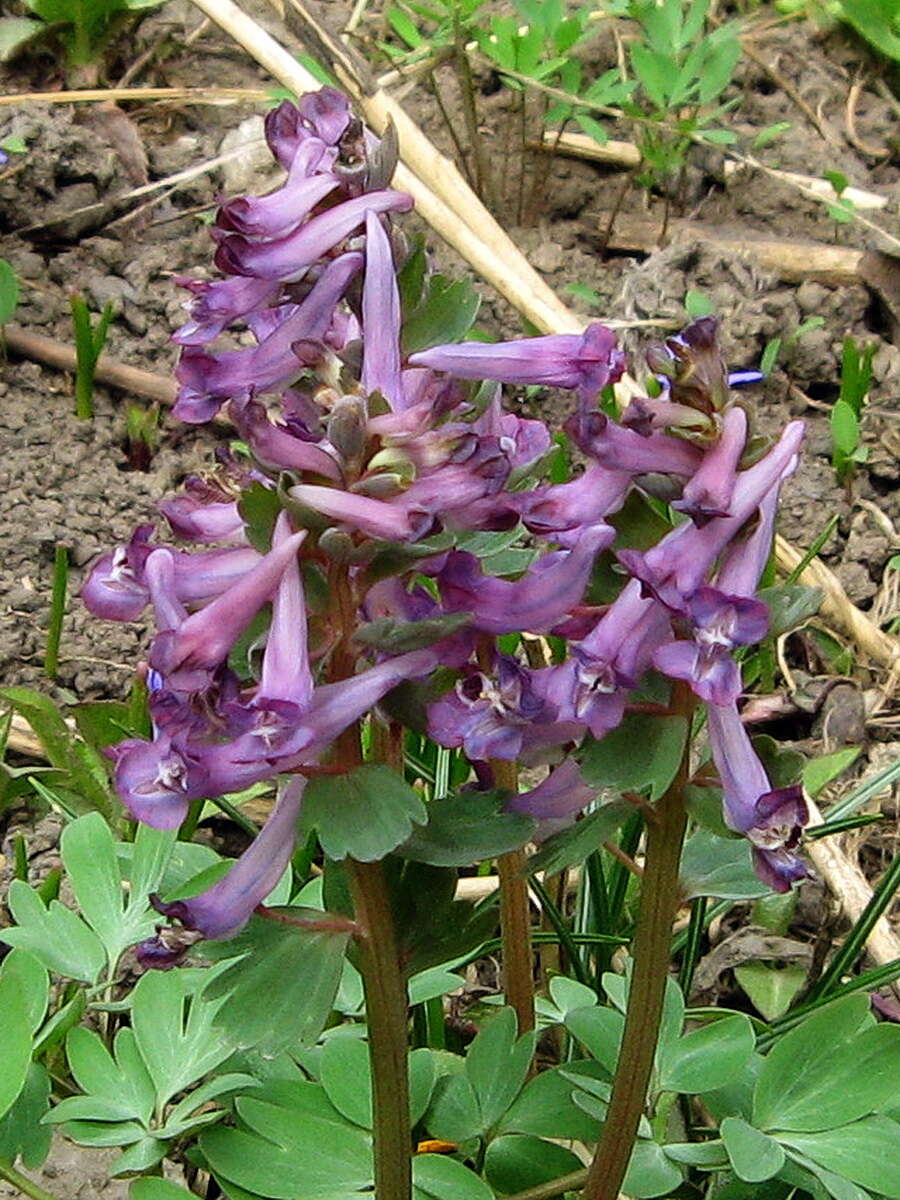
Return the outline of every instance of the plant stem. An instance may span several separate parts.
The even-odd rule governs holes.
[[[372,1080],[375,1171],[375,1195],[381,1200],[408,1200],[411,1196],[411,1127],[410,1123],[407,1046],[407,993],[398,955],[388,892],[381,863],[369,863],[347,860],[347,868],[357,921],[363,930],[359,942],[361,971],[364,982]]]
[[[54,1196],[7,1163],[0,1161],[0,1179],[4,1179],[26,1196],[30,1197],[34,1200],[57,1200]]]
[[[644,1110],[657,1042],[670,957],[672,924],[678,900],[678,873],[686,822],[684,792],[689,776],[690,740],[688,736],[679,770],[667,791],[655,807],[655,820],[648,820],[644,876],[642,883],[639,917],[633,950],[633,969],[623,1036],[607,1115],[583,1193],[584,1200],[617,1200],[635,1143],[640,1118]],[[673,711],[685,717],[689,728],[693,701],[687,685],[677,680],[673,688]]]
[[[567,1192],[575,1190],[585,1182],[588,1173],[586,1169],[582,1169],[543,1184],[540,1184],[521,1192],[507,1197],[506,1200],[550,1200]]]
[[[535,1029],[533,962],[528,882],[525,870],[527,861],[523,850],[516,850],[500,856],[497,861],[499,884],[503,974],[506,1000],[515,1010],[518,1022],[518,1031],[520,1035]],[[496,785],[514,792],[519,788],[515,763],[492,760],[492,764]]]

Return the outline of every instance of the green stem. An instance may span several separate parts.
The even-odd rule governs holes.
[[[407,993],[396,944],[389,896],[381,863],[370,863],[348,860],[347,868],[357,921],[363,931],[359,941],[361,971],[364,984],[372,1080],[375,1171],[375,1195],[381,1200],[409,1200],[412,1194],[411,1171],[411,1131],[409,1103],[407,1040]]]
[[[0,1179],[4,1179],[23,1194],[35,1200],[57,1200],[54,1196],[45,1190],[7,1163],[0,1161]]]
[[[645,1107],[658,1036],[670,957],[672,924],[678,901],[678,873],[687,819],[683,794],[689,777],[689,742],[687,738],[681,765],[670,787],[655,807],[655,820],[648,820],[644,874],[641,889],[640,909],[633,951],[633,969],[623,1036],[607,1114],[583,1192],[583,1200],[617,1200],[637,1135],[639,1123]],[[677,681],[673,689],[673,711],[686,718],[689,729],[692,700],[688,686]]]
[[[585,1183],[588,1173],[587,1169],[582,1169],[542,1184],[538,1185],[507,1197],[506,1200],[552,1200],[556,1197],[578,1189]]]

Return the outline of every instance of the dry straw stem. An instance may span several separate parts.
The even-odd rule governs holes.
[[[140,101],[166,101],[179,104],[184,103],[217,105],[254,102],[261,103],[271,100],[271,90],[204,86],[200,87],[118,87],[102,89],[84,89],[50,92],[13,93],[0,97],[0,106],[14,106],[27,103],[94,103]]]
[[[872,889],[861,869],[855,854],[851,857],[843,845],[845,839],[839,835],[806,841],[805,851],[816,870],[838,901],[845,916],[853,926],[857,922],[872,898]],[[866,943],[867,954],[875,965],[881,966],[900,960],[900,940],[891,928],[886,917],[881,915],[870,933]],[[824,819],[815,802],[807,796],[811,828],[821,824]]]

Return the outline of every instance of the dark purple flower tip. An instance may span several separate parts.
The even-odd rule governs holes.
[[[134,947],[136,959],[143,970],[169,970],[181,964],[192,947],[202,939],[202,934],[180,927],[171,927],[159,925],[153,938],[146,939]]]
[[[805,862],[796,854],[785,848],[770,850],[752,846],[752,856],[755,873],[760,880],[777,893],[786,894],[792,889],[793,884],[807,878],[811,878],[812,874]]]
[[[809,818],[809,810],[800,785],[792,785],[761,794],[756,803],[756,820],[750,831],[750,835],[755,844],[762,848],[785,847],[792,850],[799,842]]]
[[[318,91],[305,94],[296,105],[287,99],[267,114],[265,121],[265,136],[270,149],[275,157],[285,169],[289,169],[301,145],[310,138],[316,138],[327,147],[336,147],[350,120],[351,116],[348,98],[335,89],[324,87]]]
[[[649,367],[668,386],[669,398],[673,403],[686,405],[708,414],[721,410],[727,402],[728,394],[727,371],[718,346],[718,319],[709,315],[693,321],[680,333],[667,339],[664,344],[649,347],[645,353]]]
[[[597,790],[587,785],[582,777],[577,763],[572,759],[568,759],[560,765],[551,770],[542,782],[528,791],[513,796],[505,803],[505,811],[521,813],[532,816],[543,822],[569,822],[596,798]]]

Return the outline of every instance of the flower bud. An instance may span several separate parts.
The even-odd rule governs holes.
[[[345,460],[358,460],[363,453],[367,437],[367,413],[365,401],[359,395],[342,395],[335,404],[327,424],[327,438]]]
[[[358,494],[377,499],[384,500],[390,499],[402,493],[405,489],[403,477],[396,473],[382,473],[374,475],[370,475],[353,484],[350,490]]]
[[[344,563],[349,562],[355,549],[352,537],[345,531],[333,527],[323,531],[318,540],[319,549],[335,562]]]

